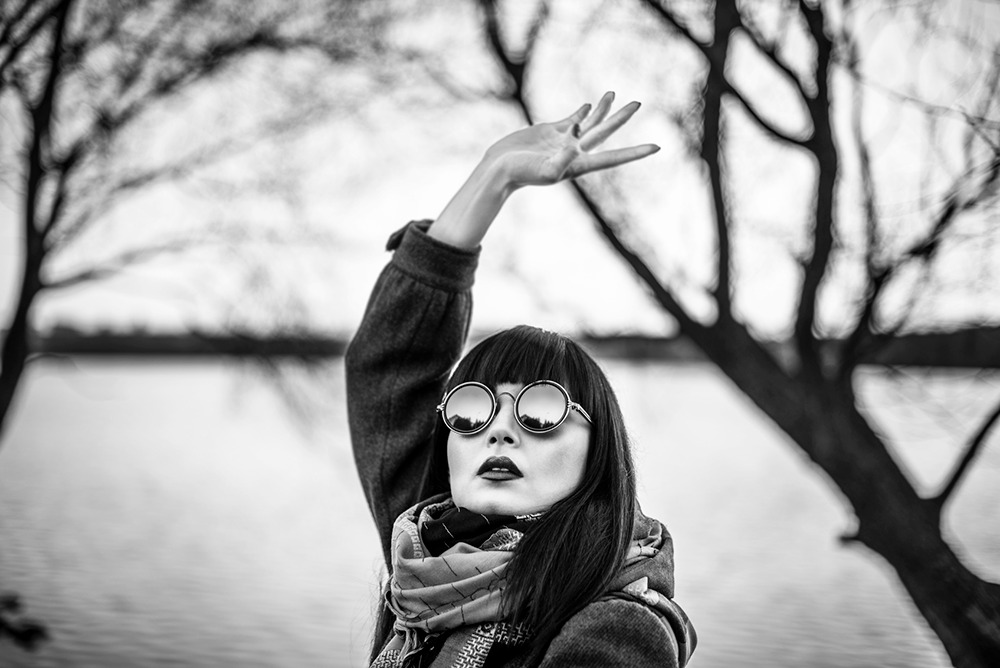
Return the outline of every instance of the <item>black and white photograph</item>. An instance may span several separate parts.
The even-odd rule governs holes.
[[[981,0],[0,0],[0,668],[1000,668],[1000,1]]]

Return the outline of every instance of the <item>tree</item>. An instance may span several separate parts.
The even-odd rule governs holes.
[[[222,161],[268,137],[293,130],[308,118],[281,113],[252,127],[218,132],[183,152],[166,153],[162,161],[136,160],[138,137],[154,138],[163,125],[179,122],[169,105],[182,105],[188,97],[256,58],[294,55],[320,57],[325,63],[343,66],[376,62],[388,16],[382,4],[313,0],[243,2],[238,0],[189,1],[13,0],[0,8],[0,110],[5,127],[0,151],[5,179],[15,192],[23,243],[19,293],[0,351],[0,435],[28,358],[32,308],[42,293],[110,276],[129,266],[167,252],[184,251],[200,241],[186,229],[167,241],[123,251],[93,264],[55,274],[53,267],[86,233],[105,223],[112,208],[149,188]]]
[[[616,45],[624,53],[638,41],[651,52],[644,60],[665,74],[679,65],[656,58],[655,45],[681,45],[694,60],[690,99],[668,105],[705,190],[714,242],[711,277],[699,305],[658,273],[641,238],[669,218],[644,224],[607,183],[592,179],[573,182],[574,193],[612,249],[631,269],[685,335],[829,478],[855,514],[856,530],[841,539],[866,546],[890,565],[957,667],[1000,666],[1000,586],[973,573],[945,537],[946,509],[1000,415],[998,405],[971,432],[953,469],[938,492],[922,496],[860,404],[855,387],[860,365],[903,333],[935,326],[922,318],[929,285],[940,279],[945,255],[955,247],[958,228],[990,213],[1000,187],[1000,47],[983,23],[949,20],[955,10],[944,3],[843,3],[800,0],[698,3],[639,0],[600,5],[604,13],[573,25],[627,24]],[[734,183],[747,178],[733,154],[749,136],[807,166],[809,195],[796,217],[799,239],[789,331],[792,355],[776,357],[749,320],[739,298],[741,257],[736,246],[747,214]],[[529,123],[545,89],[531,84],[554,12],[563,5],[540,1],[519,34],[498,0],[481,0],[483,33],[505,77],[498,96],[517,106]],[[964,87],[958,104],[927,100],[900,85],[882,85],[865,63],[874,49],[871,25],[899,27],[896,48],[949,48],[967,68],[947,75]],[[869,101],[875,94],[923,120],[923,154],[914,140],[906,157],[924,168],[915,178],[920,206],[900,215],[891,206],[905,177],[891,171],[900,157],[878,147],[875,133],[865,126]],[[788,103],[776,106],[747,71],[769,79]],[[765,215],[779,220],[794,198],[776,200]]]
[[[85,234],[106,223],[112,208],[150,188],[217,164],[261,142],[296,130],[309,120],[323,94],[312,89],[293,100],[296,115],[283,108],[270,117],[261,112],[256,124],[238,128],[209,128],[183,151],[160,151],[161,160],[136,160],[136,153],[147,149],[163,126],[180,122],[170,108],[184,105],[194,95],[257,59],[294,56],[321,60],[320,67],[374,67],[388,16],[382,3],[310,0],[272,1],[213,0],[206,2],[187,0],[13,0],[0,3],[0,122],[4,127],[0,145],[0,185],[13,192],[21,234],[23,262],[15,307],[0,344],[0,437],[30,355],[31,310],[42,293],[112,276],[127,267],[165,253],[185,251],[205,240],[190,230],[179,229],[170,239],[106,254],[103,259],[67,270],[54,270],[55,262],[74,248]],[[0,635],[29,650],[47,637],[44,626],[21,614],[20,600],[14,593],[0,595]]]

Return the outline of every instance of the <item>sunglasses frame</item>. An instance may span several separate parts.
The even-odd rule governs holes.
[[[560,384],[552,380],[540,379],[526,385],[519,391],[514,399],[514,417],[519,426],[530,433],[537,434],[543,434],[553,431],[563,424],[568,417],[571,410],[576,410],[592,425],[593,421],[585,409],[578,403],[572,400],[567,390]],[[495,393],[485,384],[475,381],[466,381],[456,386],[445,394],[436,410],[441,416],[443,422],[451,431],[463,435],[474,435],[484,430],[492,423],[499,411],[499,402]],[[517,408],[524,393],[531,388],[542,384],[553,386],[560,391],[566,401],[562,416],[552,427],[540,430],[526,426],[519,417]],[[485,390],[492,403],[492,409],[489,418],[477,429],[470,431],[458,430],[451,425],[444,414],[444,410],[449,400],[456,391],[469,386],[476,386]]]

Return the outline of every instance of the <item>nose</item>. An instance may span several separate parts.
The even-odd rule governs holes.
[[[514,397],[505,391],[497,396],[498,407],[496,415],[487,430],[487,442],[491,445],[504,444],[513,446],[519,444],[519,435],[514,413]]]

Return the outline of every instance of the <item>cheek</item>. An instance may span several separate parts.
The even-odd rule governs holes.
[[[575,439],[571,442],[550,450],[545,467],[550,478],[565,490],[572,491],[579,485],[583,478],[586,467],[589,447],[588,443],[589,439],[586,435],[583,439]]]
[[[447,459],[450,474],[454,474],[457,470],[461,470],[462,466],[464,462],[462,449],[456,441],[457,437],[454,433],[449,435],[447,443]]]
[[[449,483],[454,495],[456,492],[456,481],[461,481],[468,478],[469,469],[473,464],[473,450],[466,444],[460,442],[460,437],[453,433],[449,437],[447,445],[447,458],[449,473]]]

